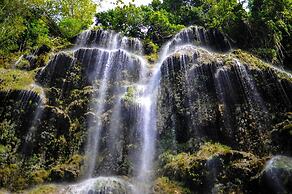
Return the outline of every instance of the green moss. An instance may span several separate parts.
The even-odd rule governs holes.
[[[217,143],[212,143],[208,142],[203,144],[198,151],[192,154],[188,153],[180,153],[176,155],[167,152],[160,156],[161,166],[159,173],[160,175],[168,177],[172,181],[177,181],[183,184],[183,186],[199,193],[202,193],[210,184],[210,180],[214,179],[215,183],[219,183],[223,185],[230,183],[230,182],[241,188],[246,184],[262,170],[264,165],[264,161],[249,153],[236,151],[227,146]],[[213,170],[211,168],[216,167],[216,175],[212,174]],[[161,184],[166,184],[167,180],[163,180]]]
[[[36,72],[36,70],[32,71],[25,71],[14,69],[8,69],[0,68],[0,72],[1,76],[0,81],[0,90],[6,90],[4,91],[13,90],[30,90],[40,93],[41,91],[39,87],[35,87],[34,82],[35,84],[34,79]]]
[[[21,190],[28,187],[28,183],[24,176],[26,175],[21,173],[21,168],[19,164],[11,164],[9,165],[1,165],[0,170],[0,187],[6,188],[12,191],[16,191]]]
[[[40,186],[39,186],[27,192],[23,192],[26,194],[51,194],[58,193],[58,187],[54,185],[42,185]]]
[[[208,142],[204,144],[200,147],[200,150],[195,154],[199,157],[205,158],[208,159],[208,158],[218,154],[224,154],[229,153],[231,152],[231,148],[225,145],[224,145],[217,143],[212,143]]]
[[[63,164],[58,165],[52,168],[50,173],[49,175],[49,179],[52,181],[76,181],[81,174],[81,168],[84,159],[83,156],[78,155],[74,155],[67,161]]]
[[[281,156],[282,157],[275,158],[272,164],[272,168],[281,169],[283,169],[287,171],[292,171],[292,165],[291,161],[292,161],[289,157]]]
[[[187,189],[185,188],[180,184],[174,181],[169,180],[169,178],[165,177],[160,177],[155,181],[153,189],[154,192],[152,193],[157,194],[187,194],[192,193]]]
[[[134,86],[129,86],[127,89],[127,91],[125,95],[124,94],[123,99],[124,101],[129,103],[133,103],[135,99],[134,97],[135,97],[136,90]]]
[[[292,76],[290,76],[286,73],[277,69],[269,64],[263,61],[251,54],[247,52],[240,50],[235,50],[231,55],[248,65],[251,69],[252,68],[263,70],[270,70],[274,72],[279,78],[288,80],[288,81],[292,82]]]
[[[158,57],[158,53],[152,53],[150,54],[145,56],[145,57],[150,64],[152,64],[156,62],[157,61],[159,56]]]
[[[290,130],[291,132],[292,128],[292,123],[290,123],[282,128],[285,130]]]
[[[46,170],[42,169],[38,170],[34,172],[31,173],[31,176],[30,181],[32,185],[36,185],[43,184],[46,180],[47,179],[49,174]]]
[[[270,66],[268,64],[257,58],[251,54],[246,52],[239,49],[240,50],[235,50],[232,54],[231,56],[233,56],[243,62],[247,64],[251,67],[261,69],[266,69]]]

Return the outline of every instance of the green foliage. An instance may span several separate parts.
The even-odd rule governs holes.
[[[133,103],[135,99],[136,89],[134,86],[131,86],[127,88],[127,93],[123,96],[123,100],[128,103]]]
[[[149,14],[148,21],[150,26],[148,30],[147,37],[148,37],[156,43],[160,44],[160,46],[162,42],[159,41],[163,40],[162,41],[167,39],[168,38],[169,38],[174,34],[183,28],[185,26],[172,23],[172,20],[171,20],[173,16],[166,11],[165,10],[161,10],[159,11],[154,11],[153,13]]]
[[[116,9],[110,10],[107,12],[103,12],[99,13],[96,15],[99,21],[104,27],[112,29],[118,31],[122,32],[127,36],[138,37],[142,38],[143,36],[142,28],[144,27],[143,25],[145,21],[144,22],[145,14],[146,14],[148,9],[144,10],[145,7],[137,7],[131,4],[123,7],[117,7]]]
[[[2,153],[6,151],[7,149],[11,149],[15,148],[18,143],[19,140],[16,138],[14,129],[15,125],[15,124],[10,121],[6,120],[3,120],[0,124],[0,141],[2,145],[1,146]],[[8,148],[4,146],[9,145],[10,147]]]
[[[95,14],[100,24],[105,28],[106,28],[121,32],[127,36],[137,37],[143,39],[147,39],[152,41],[156,44],[161,45],[165,40],[185,26],[179,25],[175,23],[175,16],[162,9],[163,10],[156,10],[149,6],[145,6],[137,7],[131,4],[122,7],[118,7],[112,10],[106,12],[102,12]]]
[[[11,162],[11,160],[15,159],[15,156],[20,143],[20,141],[17,137],[16,134],[15,129],[14,129],[16,125],[15,123],[10,121],[10,120],[5,119],[0,122],[0,167],[3,165],[4,165]]]
[[[63,0],[61,1],[56,1],[56,7],[61,7],[60,16],[61,14],[61,19],[59,23],[59,28],[60,26],[61,31],[65,37],[70,38],[77,35],[79,33],[84,29],[86,29],[93,21],[92,22],[93,15],[96,9],[96,7],[94,3],[90,0],[84,0],[80,1],[76,0]]]
[[[59,24],[61,30],[63,34],[67,37],[72,37],[76,35],[81,31],[82,27],[82,23],[80,23],[77,19],[71,18],[66,18],[62,20]]]
[[[63,0],[59,1],[55,0],[48,1],[44,0],[30,0],[26,1],[18,0],[5,0],[0,2],[1,11],[0,12],[0,52],[1,58],[7,56],[10,52],[21,51],[29,51],[34,50],[44,44],[53,47],[64,41],[57,41],[57,39],[62,38],[62,39],[71,38],[76,35],[82,30],[88,27],[92,22],[92,18],[96,8],[95,4],[90,0],[84,0],[80,1],[74,0]]]
[[[282,60],[284,56],[287,60],[292,58],[292,52],[292,38],[291,34],[292,28],[292,13],[291,9],[292,5],[292,1],[288,0],[275,0],[277,1],[269,0],[250,0],[249,6],[250,8],[250,21],[253,26],[254,32],[254,37],[257,41],[254,42],[254,47],[260,51],[259,56],[263,57],[271,61],[275,61],[274,55],[271,55],[273,57],[270,57],[270,49],[275,49],[272,52],[276,52],[278,59]],[[291,67],[291,65],[288,61],[284,61],[284,64]],[[263,52],[266,50],[268,52]]]
[[[172,0],[166,0],[162,2],[155,0],[148,6],[136,7],[130,4],[105,12],[99,13],[96,15],[101,26],[121,32],[128,36],[134,36],[146,40],[146,43],[152,42],[160,46],[169,38],[184,26],[195,25],[203,26],[206,28],[217,28],[225,34],[235,46],[249,51],[264,59],[273,63],[283,62],[285,66],[291,66],[292,54],[292,41],[291,37],[292,25],[292,14],[291,10],[292,4],[291,0],[249,0],[249,11],[245,10],[241,2],[236,0],[182,0],[178,1]],[[151,45],[146,44],[145,48],[147,56],[155,53],[155,49],[151,51]]]

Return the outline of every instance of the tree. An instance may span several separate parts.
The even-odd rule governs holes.
[[[288,61],[291,61],[292,53],[292,46],[291,44],[292,40],[291,36],[292,26],[292,13],[291,9],[292,5],[292,0],[250,0],[249,3],[250,13],[251,11],[250,20],[251,24],[254,31],[254,36],[257,40],[254,46],[257,50],[258,54],[267,59],[274,61],[280,61],[284,60],[284,65],[289,66]],[[273,58],[270,57],[273,52]],[[292,67],[291,63],[289,67]]]
[[[93,16],[96,10],[96,5],[90,0],[25,0],[27,1],[19,0],[4,0],[0,2],[0,54],[2,59],[9,55],[11,53],[19,51],[24,52],[29,52],[39,47],[44,44],[53,47],[59,44],[63,44],[63,39],[68,39],[76,35],[93,23]]]
[[[59,13],[58,13],[60,18],[59,25],[61,29],[61,30],[67,38],[69,38],[76,35],[82,30],[86,28],[91,24],[93,23],[93,17],[96,10],[96,5],[90,0],[62,0],[58,1],[55,1],[55,9],[58,10],[59,8]]]
[[[175,16],[162,9],[156,11],[150,6],[145,6],[137,7],[132,4],[130,4],[122,7],[118,7],[112,10],[105,12],[97,13],[96,16],[99,24],[105,28],[106,28],[121,32],[127,36],[137,37],[143,39],[149,38],[156,43],[161,44],[165,39],[179,30],[184,26],[180,25],[175,25]]]

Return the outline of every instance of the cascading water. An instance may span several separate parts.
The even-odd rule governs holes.
[[[96,58],[97,63],[97,67],[99,71],[95,72],[96,75],[100,75],[101,77],[99,85],[94,85],[95,90],[99,91],[97,93],[97,100],[98,104],[94,104],[95,114],[97,116],[97,120],[95,125],[89,133],[88,135],[87,152],[88,161],[87,168],[87,176],[90,177],[93,175],[95,166],[96,158],[99,152],[100,137],[103,123],[101,117],[104,111],[106,104],[109,82],[114,81],[121,81],[122,75],[123,70],[128,70],[136,66],[140,65],[141,69],[142,70],[144,69],[141,65],[144,65],[144,63],[140,58],[136,57],[135,58],[125,51],[121,50],[117,50],[114,47],[114,50],[98,50],[101,52],[100,57]],[[119,110],[114,110],[112,117],[118,120],[119,113],[114,112]],[[109,129],[109,131],[116,133],[114,129]],[[113,85],[114,89],[112,90],[119,90],[119,88],[115,88]],[[117,67],[121,64],[121,68]],[[113,123],[112,127],[116,127]],[[117,136],[113,134],[109,136]],[[114,123],[117,120],[113,120]],[[115,70],[112,69],[115,68]]]
[[[46,98],[45,93],[43,90],[43,88],[36,84],[32,84],[32,89],[34,89],[39,90],[39,94],[40,98],[39,98],[35,112],[32,120],[31,125],[26,135],[25,140],[23,147],[23,151],[22,149],[23,154],[27,155],[28,153],[32,151],[30,147],[31,147],[33,143],[33,139],[37,129],[39,125],[39,120],[41,119],[43,110],[43,107],[46,102]]]
[[[121,183],[119,178],[92,178],[103,174],[110,176],[117,174],[110,169],[105,172],[103,170],[96,172],[96,168],[107,168],[108,165],[116,167],[118,162],[123,155],[125,149],[120,137],[124,123],[122,123],[122,109],[124,105],[125,97],[129,92],[126,88],[131,87],[137,83],[141,83],[145,84],[147,74],[146,61],[140,56],[142,53],[142,45],[138,39],[122,37],[121,35],[112,31],[86,31],[79,36],[73,55],[74,57],[73,63],[79,62],[88,68],[87,73],[89,81],[92,83],[95,93],[92,97],[91,107],[95,116],[91,120],[86,147],[85,178],[89,180],[81,184],[88,185],[80,190],[74,186],[69,186],[71,193],[85,193],[94,187],[94,190],[102,193],[115,192],[110,179],[118,179],[113,181]],[[141,131],[143,138],[141,149],[148,151],[150,144],[156,140],[147,136],[149,120],[145,120],[142,117],[152,114],[149,112],[150,104],[145,105],[141,105],[135,113],[137,118],[142,124],[138,124],[136,131]],[[100,158],[103,153],[99,152],[102,145],[108,153],[107,159],[100,163]],[[137,94],[133,94],[131,101],[139,103],[139,98],[146,95],[145,92]],[[137,165],[144,166],[145,158],[140,158]],[[121,193],[134,193],[131,191],[122,189],[117,192]],[[104,189],[94,186],[102,182]],[[105,143],[103,139],[104,134],[109,134]],[[109,120],[105,120],[104,116],[109,113]],[[153,152],[154,146],[152,146],[151,155]],[[130,184],[125,181],[122,184]],[[142,172],[136,172],[140,175]],[[108,110],[112,110],[110,114]],[[137,164],[137,161],[132,162]]]

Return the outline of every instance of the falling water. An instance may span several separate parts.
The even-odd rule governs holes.
[[[260,95],[258,91],[254,81],[251,76],[248,72],[245,66],[241,64],[237,59],[236,61],[236,69],[240,79],[241,79],[242,85],[243,86],[246,97],[251,106],[258,110],[265,111],[266,111],[266,108],[264,104],[263,100]]]
[[[191,31],[191,29],[185,29],[165,45],[160,53],[160,58],[158,62],[155,66],[153,70],[152,75],[146,85],[144,86],[142,94],[137,99],[139,104],[141,108],[141,118],[138,127],[142,133],[142,150],[140,158],[140,164],[138,168],[138,180],[144,183],[146,183],[146,187],[140,188],[139,192],[145,193],[149,193],[149,186],[151,186],[151,178],[153,167],[153,162],[155,154],[155,143],[156,137],[157,105],[158,92],[160,83],[161,75],[161,70],[162,66],[169,62],[166,60],[175,53],[179,51],[180,52],[189,54],[193,54],[197,52],[198,47],[190,44],[196,36]],[[187,56],[183,54],[180,59],[181,63],[181,67],[184,71],[185,79],[188,80],[186,70]],[[186,87],[188,87],[188,82],[186,82]]]
[[[121,132],[122,126],[121,120],[122,108],[122,95],[118,96],[115,102],[114,109],[113,107],[113,112],[111,116],[111,121],[109,129],[109,139],[108,144],[109,150],[113,158],[113,160],[118,160],[118,159],[122,154],[122,144],[120,140],[119,135],[122,131]]]
[[[87,154],[88,162],[87,167],[88,169],[87,176],[90,177],[93,175],[95,166],[96,158],[98,154],[101,129],[102,125],[102,122],[100,118],[97,118],[97,123],[95,127],[90,131],[89,131],[87,147]],[[101,115],[104,109],[105,104],[103,102],[105,99],[107,87],[107,83],[109,75],[109,71],[112,60],[112,55],[113,54],[109,53],[105,64],[105,68],[100,88],[98,90],[98,99],[99,105],[97,105],[95,114],[99,116]]]
[[[21,55],[17,61],[15,63],[12,68],[15,69],[19,63],[20,63],[24,56],[25,55]]]
[[[36,84],[32,84],[32,89],[38,90],[39,92],[39,98],[36,109],[33,115],[33,118],[31,122],[31,125],[25,137],[25,141],[23,146],[22,153],[24,153],[26,156],[31,150],[31,148],[30,148],[32,145],[34,140],[33,139],[37,129],[39,125],[39,120],[40,120],[42,116],[44,103],[46,102],[46,99],[44,91],[40,86]]]
[[[89,78],[93,85],[96,93],[93,97],[92,107],[95,114],[95,118],[88,132],[88,135],[86,149],[86,173],[85,177],[89,178],[95,175],[95,170],[97,166],[97,159],[100,154],[101,139],[104,128],[103,114],[107,111],[107,106],[108,97],[112,95],[116,95],[119,97],[114,97],[114,105],[112,109],[112,113],[110,118],[108,132],[108,139],[106,144],[110,155],[116,158],[122,148],[119,141],[119,135],[121,128],[121,118],[122,98],[126,91],[119,86],[119,82],[125,79],[123,74],[125,70],[128,74],[137,76],[136,82],[143,82],[147,75],[146,61],[140,55],[143,51],[141,42],[137,39],[123,37],[118,33],[111,31],[86,31],[78,38],[74,56],[82,63],[88,66],[94,65],[94,69],[89,72]],[[129,82],[133,82],[132,78],[126,78]],[[145,115],[142,112],[140,116]]]
[[[231,105],[233,105],[237,102],[233,99],[236,95],[234,90],[233,89],[232,82],[229,75],[229,70],[225,67],[218,67],[215,73],[215,82],[216,92],[220,103],[219,110],[220,112],[223,116],[223,120],[225,128],[230,132],[233,137],[233,134],[234,128],[232,125],[231,118],[230,118],[232,114],[232,109]]]

